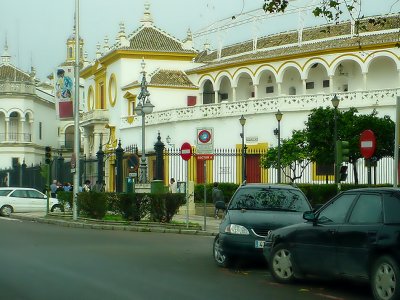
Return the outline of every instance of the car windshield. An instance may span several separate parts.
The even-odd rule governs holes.
[[[301,191],[294,189],[275,188],[265,187],[251,187],[240,189],[237,191],[230,203],[228,209],[265,210],[272,210],[295,211],[303,212],[311,209],[304,195]]]

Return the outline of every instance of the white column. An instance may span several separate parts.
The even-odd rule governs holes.
[[[307,94],[306,93],[306,79],[303,79],[302,82],[303,91],[303,95]]]
[[[277,82],[278,91],[278,95],[279,97],[282,93],[282,82]]]
[[[216,90],[214,91],[215,95],[215,103],[219,103],[219,90]]]
[[[17,138],[18,141],[21,142],[25,142],[24,133],[24,128],[25,120],[22,120],[21,118],[19,126],[20,128],[19,133],[20,133]]]
[[[92,157],[96,157],[96,153],[98,152],[100,144],[100,134],[101,132],[97,130],[94,130],[93,135],[93,150]]]
[[[5,119],[6,126],[5,129],[5,141],[9,141],[9,137],[10,123],[9,125],[10,120],[7,116]]]
[[[254,86],[254,98],[257,99],[258,99],[258,96],[259,92],[258,91],[259,85],[257,84],[252,85]]]
[[[236,100],[236,87],[232,87],[232,99],[234,103]]]
[[[196,101],[196,105],[203,104],[203,93],[201,92],[199,92],[198,97],[198,101]]]
[[[365,72],[366,73],[362,73],[363,77],[363,90],[365,91],[367,88],[367,73]]]
[[[333,79],[333,75],[330,75],[329,78],[329,88],[331,95],[334,91],[334,86],[333,86],[334,84]]]
[[[90,153],[89,144],[89,130],[86,128],[84,128],[83,132],[84,148],[84,153],[86,157],[89,157],[89,151]]]

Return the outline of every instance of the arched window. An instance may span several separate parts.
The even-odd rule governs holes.
[[[69,126],[65,131],[65,148],[68,148],[73,149],[74,147],[74,126]]]
[[[206,80],[208,81],[204,84],[203,95],[203,104],[208,104],[215,103],[215,95],[214,91],[213,86],[210,80]]]
[[[292,87],[289,88],[289,95],[296,95],[296,88],[292,86]]]
[[[9,140],[12,141],[18,141],[19,127],[19,115],[17,112],[13,112],[10,114],[9,123]]]

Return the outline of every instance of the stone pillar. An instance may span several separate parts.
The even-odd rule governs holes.
[[[165,147],[164,143],[161,141],[161,137],[159,132],[158,134],[157,141],[154,146],[154,148],[156,152],[156,165],[155,176],[155,180],[164,180],[164,161],[163,154]]]
[[[116,172],[115,170],[116,177],[116,191],[117,193],[121,193],[123,190],[123,169],[122,171],[123,163],[123,157],[124,151],[122,147],[121,146],[121,140],[119,140],[118,147],[115,151],[116,159]]]
[[[236,87],[232,87],[232,99],[234,103],[237,99],[236,98]]]
[[[278,91],[278,95],[279,97],[282,93],[282,82],[277,82]]]
[[[214,92],[215,96],[214,102],[215,101],[214,103],[219,103],[219,90],[215,90]]]
[[[362,73],[363,79],[363,90],[365,91],[367,88],[367,73],[365,72]]]
[[[334,86],[333,86],[334,84],[333,79],[333,75],[330,75],[329,78],[329,88],[331,95],[334,91]]]
[[[254,98],[257,99],[258,99],[259,90],[258,92],[259,85],[257,84],[252,85],[254,86]]]
[[[19,129],[19,133],[20,133],[18,137],[17,135],[17,140],[20,142],[25,142],[24,132],[24,128],[25,120],[20,119],[22,120],[20,120]]]
[[[5,119],[6,126],[5,131],[5,141],[9,141],[10,140],[9,136],[10,132],[9,133],[10,129],[10,120],[7,116]]]
[[[85,127],[84,126],[83,135],[83,141],[84,155],[86,155],[86,157],[89,157],[90,148],[89,143],[89,130]]]
[[[101,132],[97,130],[94,130],[93,135],[93,152],[92,157],[94,157],[97,150],[101,147],[100,142],[100,140]]]

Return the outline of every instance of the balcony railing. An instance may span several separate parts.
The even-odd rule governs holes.
[[[399,95],[400,89],[383,89],[381,90],[361,91],[347,92],[327,94],[305,95],[297,95],[291,96],[287,95],[277,96],[255,99],[249,99],[232,102],[225,101],[221,103],[201,105],[153,112],[152,114],[146,115],[146,124],[150,125],[181,121],[214,118],[239,116],[245,112],[248,114],[255,114],[274,113],[279,109],[282,111],[310,111],[314,108],[332,106],[331,100],[335,94],[340,100],[340,106],[342,109],[351,107],[362,108],[382,106],[394,106],[396,102],[396,96]],[[139,116],[131,125],[127,121],[127,116],[122,117],[121,128],[141,126],[141,119]]]
[[[14,142],[32,142],[30,133],[0,133],[0,141],[1,143]]]

